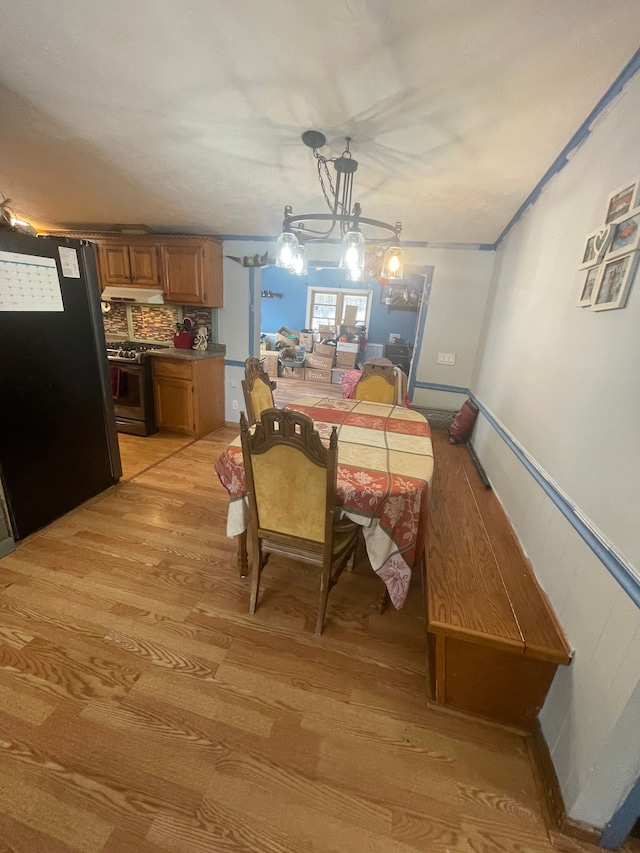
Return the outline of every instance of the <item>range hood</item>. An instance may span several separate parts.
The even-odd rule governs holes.
[[[157,305],[164,304],[164,294],[162,290],[157,289],[128,287],[112,286],[104,289],[101,295],[101,301]]]

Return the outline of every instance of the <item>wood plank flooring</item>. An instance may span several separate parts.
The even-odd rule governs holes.
[[[547,831],[525,738],[469,719],[426,709],[425,640],[420,583],[413,584],[405,608],[380,615],[375,606],[381,588],[362,552],[355,572],[344,574],[330,596],[323,636],[313,635],[318,592],[316,574],[282,559],[266,567],[260,604],[254,617],[248,614],[249,583],[237,577],[234,542],[225,536],[227,497],[213,471],[213,462],[237,431],[228,428],[184,448],[41,532],[0,562],[0,851],[18,853],[254,853],[366,853],[542,853],[597,850]]]
[[[123,471],[122,481],[128,480],[161,461],[193,441],[191,437],[161,431],[150,436],[140,436],[123,433],[117,433]]]

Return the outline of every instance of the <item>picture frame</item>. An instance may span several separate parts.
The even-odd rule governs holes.
[[[637,250],[640,246],[640,206],[629,212],[626,217],[617,222],[614,227],[611,241],[607,255],[607,260],[624,255]]]
[[[609,224],[589,233],[587,236],[579,269],[586,269],[598,265],[602,259],[609,247],[612,236],[615,229],[614,225]]]
[[[592,267],[598,264],[597,254],[595,243],[596,243],[596,239],[600,232],[600,228],[587,235],[583,251],[581,263],[578,268],[580,269],[584,269]]]
[[[638,192],[640,179],[637,177],[615,190],[609,196],[607,202],[607,211],[605,219],[605,223],[610,224],[624,217],[633,209],[638,206]]]
[[[602,264],[598,280],[592,295],[591,310],[596,311],[610,310],[624,307],[636,270],[639,256],[637,252],[632,252],[617,258],[607,260]]]
[[[588,269],[586,276],[584,276],[579,298],[576,304],[581,307],[586,307],[591,306],[593,295],[601,270],[600,265],[598,265]]]
[[[381,285],[380,292],[380,303],[387,306],[388,311],[400,310],[418,312],[420,305],[422,292],[406,282],[397,282],[399,283]]]

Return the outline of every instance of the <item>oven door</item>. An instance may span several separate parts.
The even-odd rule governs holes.
[[[149,371],[144,363],[129,363],[114,359],[109,359],[109,363],[117,431],[141,435],[146,435],[156,432],[153,410],[153,398]]]

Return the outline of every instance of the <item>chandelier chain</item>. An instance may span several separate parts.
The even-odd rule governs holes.
[[[331,176],[331,174],[327,164],[328,160],[320,154],[314,149],[313,153],[317,161],[318,176],[322,191],[329,210],[333,211],[333,203],[328,194],[327,193],[322,172],[322,168],[324,165],[324,172],[326,176],[332,198],[336,201],[336,193]]]

